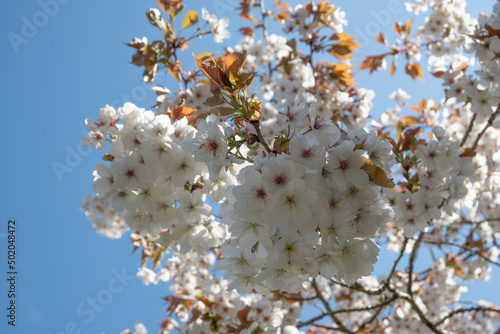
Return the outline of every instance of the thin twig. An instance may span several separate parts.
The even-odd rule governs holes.
[[[407,246],[408,240],[409,239],[405,237],[400,253],[393,266],[390,273],[384,282],[382,286],[382,291],[385,290],[390,282],[390,280],[392,277],[399,262],[403,256]]]
[[[355,332],[360,333],[361,331],[361,330],[369,324],[373,322],[376,319],[383,309],[383,307],[380,307],[373,315],[359,326],[357,331]],[[398,298],[394,298],[395,301]]]
[[[413,283],[413,275],[414,265],[418,251],[419,248],[425,233],[424,232],[420,232],[420,233],[415,243],[414,243],[412,251],[410,257],[409,262],[408,281],[407,292],[410,297],[413,297],[412,285]]]
[[[327,311],[328,314],[339,328],[342,331],[349,334],[356,334],[347,328],[344,325],[334,314],[332,314],[333,311],[330,306],[328,302],[322,295],[316,283],[315,279],[312,280],[312,285],[316,292],[318,296],[318,297],[324,306]]]
[[[475,150],[477,147],[481,138],[490,126],[492,126],[493,122],[498,114],[500,113],[500,103],[497,107],[496,111],[490,116],[487,123],[482,130],[478,135],[472,147],[472,150]]]
[[[498,267],[500,267],[500,263],[493,261],[479,251],[465,245],[461,245],[456,243],[444,241],[426,241],[424,242],[428,244],[439,245],[444,245],[457,247],[461,249],[463,251],[461,254],[464,252],[468,252],[472,254],[472,255],[476,255],[482,258],[486,261]]]
[[[464,145],[469,136],[474,124],[474,122],[476,118],[477,114],[474,114],[465,133],[463,138],[460,144],[461,148]]]
[[[259,142],[263,145],[267,152],[272,153],[274,153],[273,152],[266,142],[262,134],[260,129],[260,125],[259,121],[251,121],[250,123],[253,125],[257,133],[258,139]]]
[[[500,313],[500,309],[487,308],[489,307],[475,306],[477,307],[463,308],[452,311],[438,322],[434,325],[438,326],[443,323],[448,319],[457,314],[461,313],[465,313],[474,311],[481,312],[491,312]]]
[[[330,279],[334,284],[347,288],[362,292],[371,295],[379,295],[383,292],[382,288],[376,289],[368,289],[362,286],[358,283],[355,283],[351,285],[348,285],[344,283],[337,281],[333,279]]]
[[[266,20],[267,14],[265,8],[265,2],[264,0],[260,0],[260,9],[262,17],[262,27],[264,40],[267,45],[268,36]],[[271,64],[271,62],[269,62],[268,65],[269,73],[269,77],[273,76],[272,75],[273,70]]]
[[[342,313],[359,312],[372,310],[389,304],[397,299],[397,297],[394,297],[387,299],[380,303],[375,305],[363,307],[347,309],[336,310],[329,313],[327,314],[329,315]]]
[[[268,37],[266,22],[266,18],[267,14],[266,13],[264,0],[260,0],[260,9],[262,17],[262,24],[263,32],[264,36],[263,36],[265,41],[267,41],[267,35]]]
[[[314,324],[313,326],[329,330],[337,331],[341,330],[341,329],[337,327],[333,327],[319,324]]]

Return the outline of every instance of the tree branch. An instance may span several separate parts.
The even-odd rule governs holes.
[[[496,117],[500,112],[500,103],[497,107],[496,111],[490,116],[487,123],[482,130],[478,135],[472,147],[472,150],[475,150],[477,147],[481,138],[490,126],[492,126],[492,124]]]
[[[477,307],[463,308],[462,308],[452,311],[438,322],[434,325],[438,326],[445,322],[448,319],[452,317],[457,314],[470,312],[474,311],[481,312],[491,312],[500,313],[500,309],[487,308],[489,307],[475,306]]]
[[[434,241],[424,241],[425,243],[435,245],[445,245],[457,247],[464,251],[466,251],[474,255],[476,255],[480,257],[486,261],[498,267],[500,267],[500,263],[496,262],[493,261],[479,251],[465,245],[461,245],[456,243],[444,241],[438,241],[440,242]]]
[[[259,143],[260,143],[263,145],[267,152],[272,153],[274,153],[268,145],[265,140],[260,129],[260,125],[259,121],[251,121],[250,123],[253,125],[257,133]]]
[[[425,233],[424,232],[420,232],[420,233],[415,243],[414,243],[412,251],[410,257],[409,262],[408,281],[407,292],[410,297],[413,297],[412,285],[413,283],[413,277],[414,265],[418,251],[419,248]]]
[[[327,300],[326,301],[319,290],[317,285],[315,279],[312,280],[312,285],[318,297],[324,306],[327,311],[328,316],[329,315],[339,328],[342,331],[349,334],[355,334],[355,333],[351,331],[343,325],[343,323],[336,317]]]
[[[477,114],[474,114],[465,133],[463,138],[461,142],[460,143],[460,147],[462,147],[465,143],[469,136],[474,124],[474,122],[476,118]]]

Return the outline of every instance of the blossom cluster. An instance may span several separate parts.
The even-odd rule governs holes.
[[[277,332],[293,334],[299,333],[293,326],[299,319],[302,307],[300,302],[289,302],[275,294],[256,294],[240,295],[234,290],[228,289],[228,281],[213,275],[212,270],[217,256],[210,252],[203,255],[193,250],[184,254],[173,254],[166,262],[163,268],[156,272],[145,267],[141,268],[137,275],[145,284],[156,283],[160,281],[172,281],[170,288],[174,295],[164,298],[171,303],[166,313],[173,314],[180,320],[189,324],[181,329],[181,333],[227,333],[231,332],[246,333],[252,333],[257,330],[262,333],[272,333]],[[179,328],[177,321],[169,318],[169,322],[164,324],[164,334],[168,328]],[[196,319],[190,319],[190,312],[197,314]]]
[[[302,283],[320,274],[326,277],[336,276],[349,283],[369,274],[377,257],[378,247],[372,240],[393,216],[393,211],[375,183],[370,183],[368,174],[362,167],[370,163],[380,171],[389,170],[393,161],[391,146],[388,142],[378,142],[375,136],[362,130],[342,133],[327,119],[315,116],[314,112],[295,106],[281,115],[282,121],[301,132],[291,139],[289,147],[290,154],[254,158],[254,164],[241,170],[238,184],[228,190],[228,199],[221,209],[222,222],[228,225],[233,238],[229,246],[221,248],[226,258],[220,261],[219,266],[233,282],[231,286],[243,292],[261,287],[297,292],[302,289]]]
[[[174,242],[186,251],[194,247],[205,249],[220,246],[227,233],[227,229],[216,220],[212,213],[212,208],[205,202],[208,195],[220,201],[223,191],[222,187],[223,181],[210,187],[198,187],[201,181],[209,179],[209,171],[206,165],[196,161],[196,157],[182,149],[181,145],[195,136],[196,129],[189,124],[186,118],[172,122],[169,116],[154,113],[137,107],[131,103],[127,103],[116,111],[109,106],[102,109],[101,114],[106,114],[109,118],[100,117],[95,121],[87,120],[90,132],[86,142],[90,142],[97,132],[105,139],[104,145],[108,139],[111,147],[105,159],[112,162],[108,165],[98,164],[94,173],[93,189],[101,199],[105,199],[114,212],[125,217],[124,221],[130,229],[155,236],[162,232],[158,242],[167,247]],[[230,171],[226,173],[225,183],[230,184],[235,181]],[[99,208],[93,207],[87,212],[94,216]],[[114,122],[119,117],[120,123]]]

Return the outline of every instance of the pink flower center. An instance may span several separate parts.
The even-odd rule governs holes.
[[[273,180],[273,182],[277,185],[284,185],[286,182],[286,177],[282,174],[275,176]]]
[[[261,189],[256,189],[256,197],[260,199],[265,199],[267,195],[267,194],[264,189],[260,188]]]
[[[312,155],[311,149],[307,149],[303,151],[302,152],[301,156],[304,158],[310,158]]]
[[[134,177],[135,175],[135,171],[132,169],[128,169],[126,173],[126,176],[130,178]]]
[[[208,142],[208,146],[209,146],[211,150],[215,152],[218,148],[219,145],[218,144],[215,140],[211,140]]]
[[[348,169],[349,168],[349,164],[347,160],[341,160],[339,166],[340,169],[344,171]]]

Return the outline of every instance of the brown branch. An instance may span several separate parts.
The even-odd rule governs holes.
[[[264,0],[260,0],[259,2],[262,19],[263,36],[265,41],[267,41],[267,36],[268,36],[266,23],[266,19],[267,13],[266,13]]]
[[[301,328],[305,326],[314,325],[315,322],[322,319],[328,315],[325,313],[323,313],[315,317],[310,319],[310,320],[303,322],[301,322],[297,323],[296,327],[299,328]]]
[[[319,290],[317,285],[315,279],[312,280],[312,285],[318,297],[322,303],[326,310],[328,314],[339,328],[342,331],[349,334],[356,334],[347,328],[344,325],[335,315],[336,314],[332,314],[333,311],[330,306],[328,302],[322,295]]]
[[[357,333],[360,333],[363,328],[367,326],[367,325],[371,323],[376,319],[383,309],[383,307],[380,307],[373,315],[358,327]],[[398,299],[394,297],[394,300]]]
[[[496,111],[490,116],[487,123],[482,130],[478,135],[472,147],[472,150],[475,150],[477,147],[481,138],[490,126],[492,126],[493,122],[498,114],[500,113],[500,103],[497,107]]]
[[[460,147],[462,147],[465,143],[469,136],[474,124],[474,122],[476,118],[477,114],[474,114],[465,133],[463,138],[461,142],[460,143]]]
[[[384,282],[381,288],[382,288],[382,291],[386,289],[388,286],[397,266],[399,262],[403,256],[407,246],[408,240],[409,239],[405,237],[400,253],[393,266],[390,273]]]
[[[274,153],[268,145],[265,140],[260,129],[260,125],[259,121],[251,121],[250,123],[253,125],[257,133],[259,143],[260,143],[263,145],[267,152],[272,153]]]
[[[414,265],[418,251],[418,250],[423,239],[425,233],[421,231],[418,237],[413,246],[413,248],[410,257],[409,262],[408,281],[407,292],[410,297],[413,297],[412,285],[413,283],[413,275]]]
[[[500,309],[488,308],[489,307],[475,306],[477,307],[463,308],[452,311],[438,322],[434,325],[438,326],[445,322],[448,319],[457,314],[461,313],[465,313],[474,311],[481,312],[491,312],[500,313]]]
[[[412,308],[417,314],[422,322],[431,330],[435,333],[440,334],[445,334],[441,330],[428,319],[423,312],[419,307],[413,298],[413,296],[403,292],[399,291],[395,288],[389,285],[387,289],[395,295],[390,299],[394,298],[394,300],[400,298],[406,300],[410,304]],[[335,282],[342,286],[343,286],[372,295],[381,293],[379,289],[372,291],[366,289],[359,284],[355,284],[351,286],[347,286],[345,283]]]
[[[480,221],[475,222],[466,220],[468,221],[460,222],[464,224],[469,224],[474,225],[474,224],[478,225],[483,223],[493,221],[491,222],[500,221],[500,217],[496,217],[494,218],[486,218]]]
[[[331,279],[331,280],[333,283],[343,287],[358,291],[371,295],[379,295],[384,291],[381,289],[367,289],[359,284],[360,283],[355,283],[351,285],[348,285],[344,283]]]
[[[388,276],[379,288],[374,290],[369,290],[365,288],[358,283],[356,283],[350,286],[346,284],[331,279],[332,282],[343,287],[349,288],[372,295],[379,295],[383,293],[388,287],[391,279],[395,271],[398,264],[403,256],[407,246],[408,238],[405,238],[402,248],[398,257],[394,263],[391,271]]]
[[[299,297],[287,296],[284,294],[280,294],[279,296],[284,299],[294,301],[301,301],[299,302],[307,301],[311,301],[317,298],[317,296],[309,297]]]
[[[337,327],[333,327],[319,324],[314,324],[313,326],[329,330],[337,331],[341,330],[341,329]]]
[[[265,9],[265,5],[264,0],[260,0],[259,4],[260,6],[260,10],[262,17],[262,27],[264,40],[266,43],[267,45],[267,40],[268,36],[266,20],[267,14]],[[269,74],[270,78],[272,76],[273,68],[272,70],[271,62],[268,63]]]
[[[401,292],[394,288],[390,287],[389,286],[389,290],[399,297],[407,301],[415,312],[416,312],[422,322],[433,332],[437,334],[444,334],[441,330],[426,317],[424,313],[417,304],[413,298],[414,297],[403,292]]]
[[[500,263],[493,261],[479,251],[465,245],[463,245],[451,242],[443,241],[424,241],[425,243],[435,245],[444,245],[457,247],[461,249],[462,251],[472,253],[470,254],[476,255],[482,258],[486,261],[496,266],[500,267]]]
[[[329,313],[327,315],[343,313],[358,312],[360,312],[372,310],[389,304],[397,299],[397,297],[392,297],[388,299],[387,299],[380,303],[375,305],[363,307],[347,309],[336,310]]]

